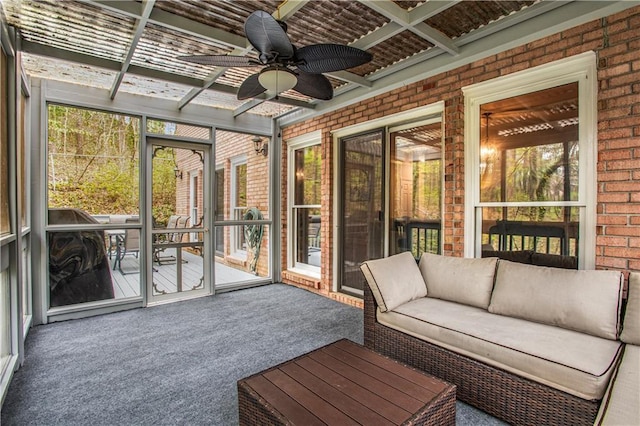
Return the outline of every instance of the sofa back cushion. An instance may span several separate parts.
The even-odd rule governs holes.
[[[420,260],[419,267],[427,288],[427,297],[431,297],[460,303],[485,309],[489,306],[496,268],[497,258],[470,258],[450,257],[424,253]]]
[[[361,265],[361,269],[373,294],[381,312],[392,310],[404,303],[427,295],[427,289],[414,258],[411,252],[404,252],[385,258],[366,261]]]
[[[489,307],[490,312],[529,320],[587,333],[596,336],[616,340],[619,330],[619,317],[623,284],[622,272],[598,270],[571,270],[522,264],[500,260],[497,268],[496,281]]]
[[[624,342],[629,344],[640,345],[640,273],[632,272],[629,276],[628,296],[625,315],[622,327],[621,340]]]

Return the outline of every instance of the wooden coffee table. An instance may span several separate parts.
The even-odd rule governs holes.
[[[238,381],[239,421],[241,425],[285,424],[290,425],[414,425],[455,425],[455,386],[442,381],[376,353],[348,340],[344,339],[331,344],[244,379]]]

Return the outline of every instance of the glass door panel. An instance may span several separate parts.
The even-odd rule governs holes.
[[[383,130],[378,130],[370,133],[342,139],[341,143],[342,178],[341,211],[340,218],[342,230],[339,271],[339,286],[341,291],[362,295],[364,287],[364,279],[359,268],[360,262],[383,257],[384,232],[383,225],[384,188],[383,171]]]
[[[204,261],[205,257],[207,230],[203,225],[208,222],[205,217],[207,210],[203,207],[209,205],[208,192],[204,187],[208,179],[208,167],[209,147],[204,145],[167,143],[151,144],[152,168],[151,195],[152,227],[151,249],[152,267],[149,300],[155,302],[168,299],[209,294],[211,290],[208,267]]]
[[[390,181],[389,251],[390,255],[410,250],[418,260],[424,252],[437,254],[441,253],[442,170],[442,126],[440,121],[434,123],[410,125],[390,130]]]

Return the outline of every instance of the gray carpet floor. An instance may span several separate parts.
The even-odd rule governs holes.
[[[6,425],[237,425],[237,380],[342,338],[362,343],[363,329],[362,311],[294,287],[275,284],[177,303],[34,327],[27,336],[24,365],[15,374],[2,408],[1,423]],[[457,406],[457,425],[497,425],[501,423],[484,413],[459,402]]]

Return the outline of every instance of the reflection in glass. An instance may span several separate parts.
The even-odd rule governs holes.
[[[577,257],[578,238],[579,208],[575,207],[545,205],[546,202],[569,202],[578,200],[578,163],[579,155],[578,82],[564,85],[526,94],[481,105],[480,148],[479,153],[480,201],[501,203],[540,202],[539,206],[516,207],[509,205],[482,209],[482,247],[484,252],[496,250],[525,251]]]
[[[577,82],[566,85],[481,105],[480,180],[480,196],[482,202],[563,201],[576,201],[578,196],[578,103]]]
[[[294,150],[293,159],[293,170],[294,174],[293,181],[293,217],[295,266],[306,265],[319,268],[321,264],[320,260],[321,250],[320,242],[321,220],[320,212],[321,196],[321,146],[318,144]]]
[[[18,159],[19,163],[18,174],[18,188],[19,200],[21,208],[21,218],[20,223],[22,228],[26,227],[28,223],[27,216],[27,193],[28,193],[26,184],[27,180],[26,171],[26,153],[28,149],[26,145],[27,140],[26,135],[27,129],[25,120],[25,116],[27,107],[26,95],[21,91],[20,101],[19,120],[17,131],[18,133]]]
[[[341,217],[343,232],[341,243],[340,287],[346,291],[363,291],[364,279],[359,267],[362,262],[371,259],[377,259],[383,257],[383,224],[382,219],[384,187],[383,182],[383,132],[379,130],[367,134],[341,139],[343,184],[341,197],[342,201],[342,208]]]
[[[7,58],[3,50],[0,54],[0,70],[1,74],[0,83],[0,113],[3,115],[0,118],[1,125],[0,126],[0,235],[10,233],[9,200],[9,184],[8,147],[9,147],[6,122],[8,122],[7,111],[7,78],[6,74],[7,62]],[[1,304],[5,299],[0,299]]]
[[[301,207],[295,209],[295,227],[296,231],[295,242],[296,252],[295,250],[296,259],[296,263],[317,267],[321,266],[320,258],[321,244],[321,219],[319,208],[307,208]]]
[[[441,252],[442,168],[441,148],[442,144],[442,126],[439,122],[391,132],[391,176],[390,195],[391,199],[390,232],[390,255],[405,251],[411,251],[417,260],[425,252],[437,254]]]
[[[575,256],[578,254],[579,223],[579,207],[547,207],[508,207],[482,208],[482,251],[514,251],[529,250],[540,253]]]

